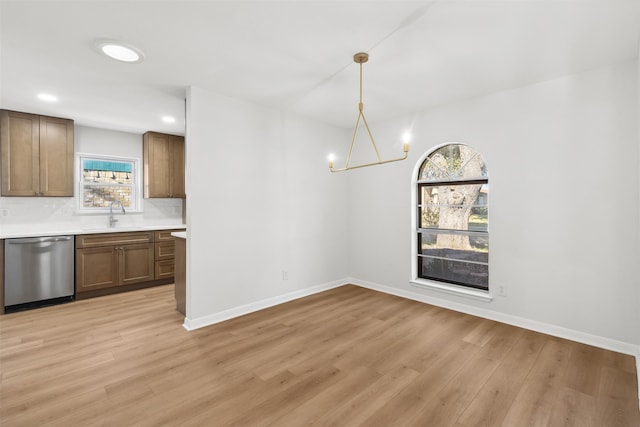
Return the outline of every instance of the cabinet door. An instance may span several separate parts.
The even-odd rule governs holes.
[[[144,180],[144,198],[185,198],[185,148],[184,137],[150,132],[143,134],[143,158]]]
[[[76,292],[90,291],[92,290],[113,287],[119,285],[119,252],[115,246],[105,246],[101,247],[76,249]]]
[[[165,198],[170,197],[171,190],[170,187],[169,162],[170,158],[170,150],[169,135],[152,132],[148,132],[143,135],[143,160],[144,182],[144,198]]]
[[[170,197],[177,198],[185,198],[185,146],[184,137],[176,136],[170,136],[170,154],[169,158],[170,188]]]
[[[39,120],[38,116],[24,113],[2,110],[0,114],[0,133],[2,180],[1,196],[37,196],[39,191]]]
[[[154,280],[154,243],[138,244],[119,246],[118,249],[120,252],[120,284],[124,285]]]
[[[47,196],[71,197],[74,195],[73,174],[74,152],[74,134],[73,121],[65,119],[41,116],[39,123],[40,147],[40,196]]]

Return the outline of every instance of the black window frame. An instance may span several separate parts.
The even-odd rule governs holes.
[[[420,179],[420,173],[429,161],[432,155],[442,148],[452,145],[465,145],[456,143],[451,143],[432,149],[419,166],[415,189],[416,193],[416,216],[415,232],[416,236],[416,269],[415,274],[417,279],[422,279],[464,287],[482,291],[489,293],[489,231],[488,227],[489,221],[488,211],[489,207],[488,193],[489,189],[489,178],[483,161],[483,176],[466,178],[458,177]],[[460,186],[463,185],[481,185],[486,187],[486,200],[485,204],[487,220],[487,226],[485,230],[479,229],[469,229],[465,230],[444,228],[440,228],[440,224],[433,227],[424,227],[421,219],[422,209],[428,203],[423,200],[425,187]],[[428,234],[435,234],[440,232],[456,235],[466,235],[477,241],[486,241],[487,246],[486,261],[459,258],[448,256],[437,256],[423,253],[423,237]],[[475,265],[479,266],[466,268],[466,273],[459,273],[447,277],[425,268],[423,260],[429,258],[442,269],[448,263],[471,266]],[[471,147],[465,146],[473,150],[481,160],[481,155]]]

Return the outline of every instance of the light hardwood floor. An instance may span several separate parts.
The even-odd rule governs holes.
[[[352,426],[640,426],[635,364],[632,357],[353,286],[345,286],[191,332],[182,329],[182,318],[175,310],[172,285],[0,316],[0,426],[131,426],[185,425],[190,426],[296,426],[319,425]]]

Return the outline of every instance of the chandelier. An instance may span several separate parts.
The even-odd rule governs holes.
[[[394,162],[406,159],[408,155],[409,147],[409,134],[405,134],[403,148],[404,153],[402,157],[386,160],[382,159],[364,114],[362,98],[362,64],[368,61],[369,57],[367,53],[361,52],[355,54],[353,58],[354,62],[359,64],[360,68],[359,93],[360,95],[358,107],[359,111],[354,130],[345,166],[341,168],[334,168],[334,159],[330,155],[329,164],[329,168],[331,172],[337,172]],[[367,132],[370,141],[376,154],[378,161],[356,165],[350,165],[351,157],[355,143],[359,125],[361,120]]]

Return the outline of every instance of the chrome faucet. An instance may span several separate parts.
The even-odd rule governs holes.
[[[113,209],[114,205],[119,205],[121,209],[122,215],[126,214],[126,212],[121,200],[115,200],[111,201],[109,208],[110,215],[109,220],[109,227],[112,228],[114,227],[116,222],[119,220],[115,218],[113,213]]]

